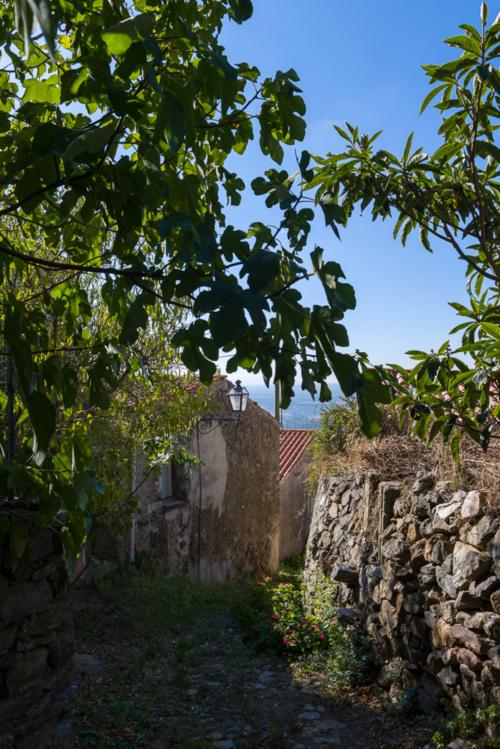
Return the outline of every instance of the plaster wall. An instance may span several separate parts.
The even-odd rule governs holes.
[[[312,499],[307,495],[306,486],[307,469],[310,461],[308,454],[306,452],[293,468],[280,482],[280,530],[279,557],[281,561],[292,554],[301,554],[304,550],[307,540],[311,521],[312,509]]]

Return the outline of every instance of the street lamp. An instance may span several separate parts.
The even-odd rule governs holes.
[[[241,385],[241,381],[237,380],[235,386],[228,392],[228,396],[233,412],[240,414],[245,411],[248,403],[249,393],[247,389]]]

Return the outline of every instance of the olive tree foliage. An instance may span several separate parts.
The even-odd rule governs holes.
[[[412,134],[408,139],[401,158],[377,146],[378,132],[372,136],[361,134],[357,127],[335,128],[346,144],[342,152],[316,158],[315,175],[310,184],[341,225],[346,226],[355,209],[370,212],[373,220],[393,220],[395,237],[405,243],[412,232],[417,232],[424,248],[430,252],[437,240],[448,244],[464,264],[469,301],[467,305],[450,302],[461,319],[450,335],[460,332],[462,341],[453,349],[447,340],[437,351],[425,352],[413,350],[407,353],[417,362],[410,371],[395,364],[386,370],[386,376],[397,396],[395,403],[413,418],[414,430],[418,436],[429,441],[441,433],[457,456],[462,435],[466,433],[486,448],[500,426],[500,311],[499,304],[500,258],[499,242],[500,236],[500,149],[496,140],[499,125],[500,79],[498,64],[500,53],[500,16],[488,25],[488,7],[482,3],[479,30],[467,23],[461,25],[461,33],[444,41],[460,55],[442,65],[424,65],[432,87],[422,103],[422,112],[433,102],[441,117],[439,133],[444,141],[434,153],[428,154],[421,148],[414,148]]]
[[[296,377],[309,392],[330,399],[327,379],[334,371],[346,395],[357,394],[366,431],[376,433],[379,414],[374,401],[387,398],[387,391],[363,359],[337,351],[349,341],[341,318],[356,305],[354,293],[336,262],[324,260],[321,248],[307,248],[315,201],[303,193],[312,176],[309,153],[297,154],[297,175],[279,169],[285,149],[304,139],[305,109],[294,69],[264,78],[252,63],[229,61],[219,38],[223,23],[244,23],[252,14],[251,0],[7,0],[0,7],[0,274],[7,383],[0,405],[6,417],[0,471],[2,485],[1,530],[9,536],[14,557],[22,555],[26,542],[22,503],[33,501],[35,523],[45,527],[61,509],[67,519],[63,531],[68,548],[77,549],[84,533],[89,503],[101,490],[84,413],[108,409],[124,368],[136,371],[143,366],[137,344],[155,306],[186,312],[170,342],[185,368],[209,383],[222,351],[228,356],[227,371],[242,367],[282,383],[282,406],[289,404]],[[238,228],[226,222],[226,206],[239,205],[246,184],[228,165],[229,157],[243,152],[254,137],[270,168],[251,187],[282,215],[277,224],[260,220]],[[326,301],[307,308],[296,285],[313,273],[321,278]],[[88,278],[96,279],[99,297],[113,326],[93,325]],[[327,204],[318,209],[335,230],[337,219]]]

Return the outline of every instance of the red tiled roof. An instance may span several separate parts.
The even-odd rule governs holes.
[[[314,430],[302,429],[282,429],[280,433],[279,458],[279,480],[281,481],[292,469],[297,463],[313,438]]]

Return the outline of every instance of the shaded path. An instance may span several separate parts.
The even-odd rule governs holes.
[[[116,589],[99,594],[80,591],[73,598],[80,650],[94,657],[79,659],[80,669],[91,674],[81,676],[80,685],[73,694],[73,724],[78,734],[78,748],[96,747],[103,749],[309,749],[327,747],[346,749],[415,749],[423,747],[431,731],[397,715],[385,712],[367,690],[334,694],[325,687],[322,677],[294,675],[284,660],[257,653],[242,640],[242,634],[230,611],[231,600],[196,604],[196,596],[183,606],[174,601],[166,614],[156,602],[135,601],[133,594],[125,598]]]

